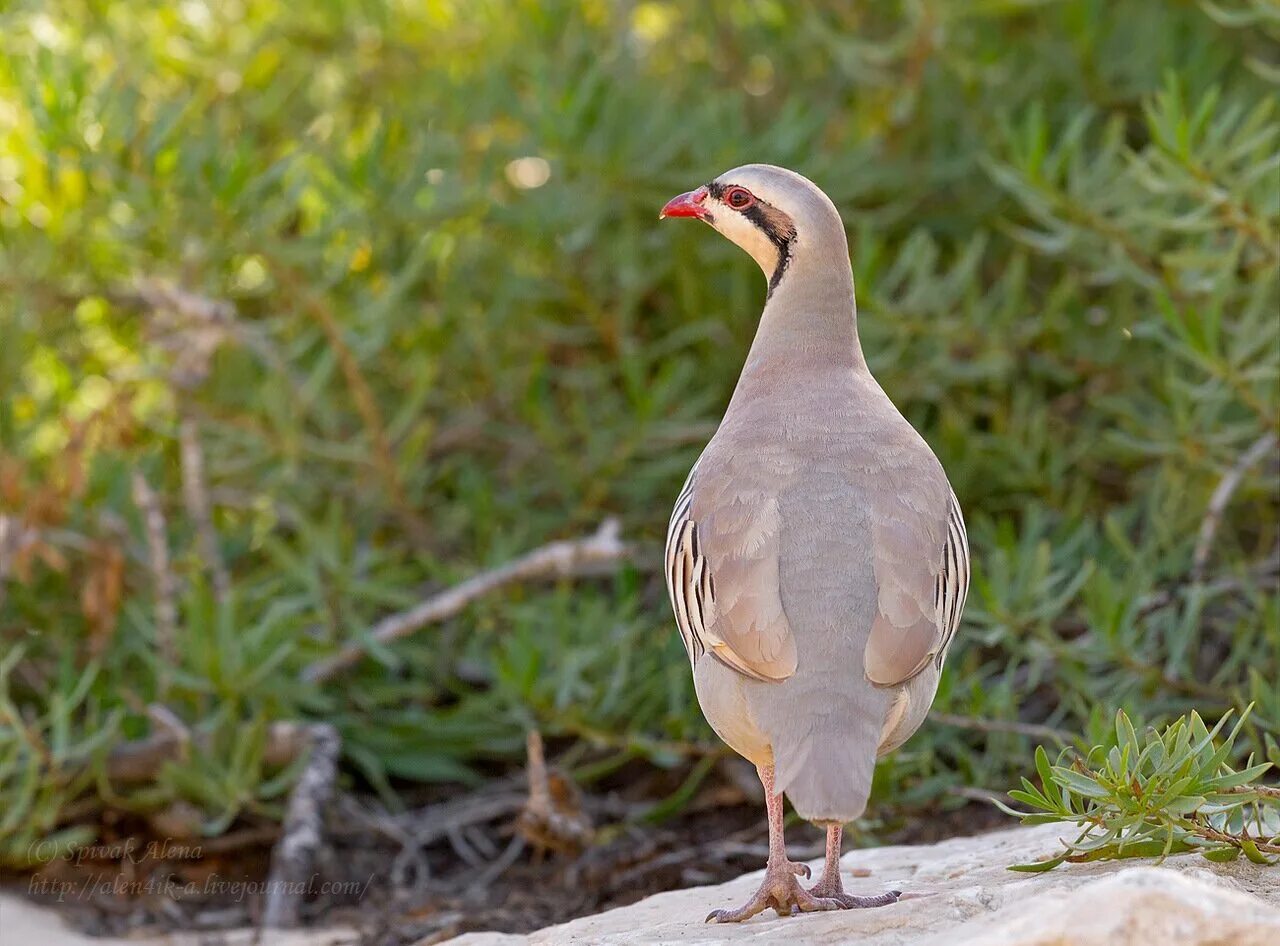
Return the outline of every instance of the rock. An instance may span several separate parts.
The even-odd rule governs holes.
[[[1213,876],[1154,867],[1129,867],[1109,876],[1082,884],[1073,890],[1035,894],[1023,904],[1000,912],[990,919],[966,925],[960,938],[930,936],[925,942],[947,942],[949,946],[1117,946],[1121,944],[1196,944],[1200,946],[1259,946],[1280,942],[1280,913],[1257,899],[1222,885]]]
[[[1151,860],[1064,865],[1041,876],[1010,872],[1006,867],[1057,849],[1060,827],[1044,826],[1009,830],[927,846],[887,847],[850,852],[843,860],[846,889],[864,895],[897,888],[913,896],[890,907],[779,918],[768,912],[740,925],[706,925],[701,920],[713,908],[739,905],[755,890],[761,874],[746,875],[728,883],[655,895],[635,904],[526,935],[473,933],[449,941],[450,946],[709,946],[742,942],[796,946],[855,943],[859,946],[1237,946],[1280,945],[1280,868],[1259,867],[1243,860],[1217,865],[1195,855],[1172,856],[1157,867]],[[11,894],[0,894],[0,946],[191,946],[212,942],[233,946],[247,946],[254,941],[251,929],[219,934],[137,934],[125,939],[95,939],[72,931],[56,912]],[[268,934],[261,946],[351,946],[360,939],[354,930],[308,930]]]
[[[525,935],[473,933],[448,941],[448,946],[713,946],[741,942],[795,946],[856,943],[862,946],[1114,946],[1157,944],[1184,946],[1261,946],[1280,943],[1280,869],[1256,866],[1242,859],[1229,864],[1213,864],[1196,855],[1174,855],[1158,866],[1148,860],[1065,865],[1043,875],[1008,872],[1007,865],[1026,862],[1058,848],[1061,827],[1052,825],[1008,830],[926,846],[887,847],[850,852],[843,860],[846,890],[862,895],[898,888],[914,896],[890,907],[779,918],[768,912],[738,926],[705,925],[701,919],[713,908],[740,905],[758,886],[759,872],[723,884],[655,895],[632,905]],[[853,867],[869,869],[869,876],[850,878]]]
[[[274,931],[259,939],[256,930],[246,929],[216,933],[163,933],[132,936],[128,939],[93,937],[72,929],[57,912],[7,892],[0,894],[0,946],[208,946],[215,943],[219,946],[357,946],[361,938],[355,931],[347,929]]]

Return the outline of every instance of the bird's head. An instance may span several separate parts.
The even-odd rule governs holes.
[[[707,184],[671,199],[663,208],[659,217],[695,217],[706,222],[744,250],[756,261],[767,277],[771,294],[789,272],[801,259],[830,256],[844,267],[848,266],[847,244],[841,219],[833,203],[814,183],[792,171],[772,165],[750,164],[726,172]]]

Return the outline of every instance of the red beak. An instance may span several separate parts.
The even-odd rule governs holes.
[[[709,192],[705,186],[692,191],[679,195],[667,202],[660,212],[660,219],[668,217],[695,217],[701,219],[706,219],[707,212],[703,204]]]

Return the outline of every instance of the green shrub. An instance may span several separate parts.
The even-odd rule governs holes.
[[[1247,712],[1219,746],[1215,741],[1229,717],[1226,713],[1210,731],[1197,713],[1182,717],[1160,732],[1150,728],[1140,739],[1125,712],[1117,711],[1113,746],[1096,746],[1084,757],[1065,749],[1052,766],[1043,747],[1037,747],[1035,757],[1041,788],[1022,778],[1023,789],[1009,792],[1011,798],[1034,809],[1026,814],[996,802],[1005,811],[1020,818],[1024,824],[1069,823],[1083,828],[1075,840],[1063,842],[1066,851],[1031,864],[1013,866],[1012,870],[1042,872],[1064,863],[1198,851],[1212,861],[1230,861],[1242,854],[1259,865],[1276,863],[1268,854],[1280,854],[1280,789],[1257,783],[1272,764],[1266,761],[1237,771],[1227,763]]]
[[[961,801],[965,786],[1005,785],[1023,769],[1037,725],[1093,745],[1123,707],[1138,726],[1257,704],[1227,760],[1278,752],[1275,451],[1241,470],[1198,575],[1194,550],[1214,490],[1245,453],[1277,431],[1278,320],[1277,21],[1266,3],[974,3],[958,0],[851,5],[531,3],[19,2],[0,11],[0,634],[10,654],[0,735],[0,810],[41,810],[35,829],[4,819],[4,859],[94,798],[147,812],[191,800],[213,833],[245,811],[275,812],[279,773],[261,754],[270,721],[324,717],[341,729],[347,768],[392,797],[400,780],[467,781],[520,759],[527,726],[590,748],[594,774],[637,756],[675,767],[717,747],[698,710],[651,553],[611,577],[506,590],[318,685],[302,671],[429,592],[617,514],[627,538],[656,551],[679,483],[722,412],[754,328],[764,289],[749,260],[699,228],[657,226],[663,200],[741,162],[764,160],[798,167],[828,190],[849,223],[864,346],[882,383],[943,459],[967,514],[976,568],[968,613],[937,698],[938,718],[879,768],[877,813],[894,818]],[[124,789],[105,782],[104,743],[155,735],[157,705],[191,730],[191,764]],[[155,533],[169,556],[157,570]]]

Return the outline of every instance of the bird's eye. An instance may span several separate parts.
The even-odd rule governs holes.
[[[739,210],[745,209],[754,203],[755,199],[753,195],[743,187],[734,187],[729,189],[725,196],[725,202],[732,208]]]

